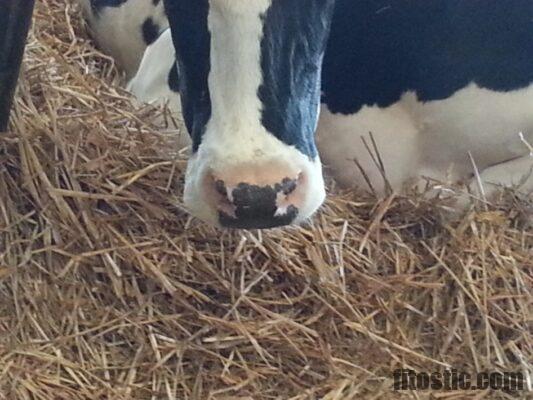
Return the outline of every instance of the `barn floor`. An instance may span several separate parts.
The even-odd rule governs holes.
[[[424,201],[418,196],[392,196],[378,204],[368,196],[332,189],[326,205],[310,226],[269,232],[220,232],[188,218],[180,203],[184,155],[163,150],[172,146],[173,136],[155,122],[164,117],[170,126],[181,126],[163,110],[134,106],[126,92],[118,88],[119,76],[111,62],[95,50],[74,7],[63,0],[40,0],[10,132],[0,136],[0,399],[16,400],[141,399],[327,399],[527,399],[528,392],[511,393],[484,391],[393,391],[393,371],[401,367],[428,372],[451,368],[470,373],[478,371],[520,371],[532,382],[533,232],[520,225],[527,205],[512,193],[503,193],[499,205],[472,211],[463,221],[450,225],[441,216],[445,203]]]

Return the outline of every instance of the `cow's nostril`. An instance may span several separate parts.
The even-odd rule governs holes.
[[[215,183],[215,189],[217,192],[218,193],[224,196],[227,196],[227,189],[225,183],[221,180],[216,180]]]
[[[281,192],[285,195],[288,195],[292,193],[296,189],[297,185],[297,180],[295,179],[285,178],[282,182],[281,184],[276,184],[275,188],[276,192]]]

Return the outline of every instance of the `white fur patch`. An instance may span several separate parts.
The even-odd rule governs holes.
[[[346,186],[360,186],[368,189],[366,181],[353,160],[357,159],[362,164],[376,191],[382,194],[384,189],[382,176],[361,140],[362,135],[370,145],[369,132],[372,132],[385,167],[386,175],[393,189],[399,190],[406,181],[424,176],[446,182],[469,179],[474,170],[469,155],[470,151],[480,171],[526,155],[529,150],[518,134],[522,131],[525,140],[533,142],[533,85],[525,89],[503,93],[480,88],[472,84],[447,99],[420,103],[413,92],[404,94],[399,102],[387,108],[365,107],[352,116],[332,114],[324,106],[318,128],[318,147],[323,160],[332,169],[334,177]],[[491,173],[492,177],[500,176],[500,185],[509,186],[516,180],[506,179],[509,173],[498,174]]]

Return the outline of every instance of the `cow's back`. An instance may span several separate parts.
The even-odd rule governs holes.
[[[533,82],[533,0],[364,0],[338,0],[329,45],[324,64],[323,79],[324,99],[331,111],[353,114],[365,105],[392,106],[405,92],[416,92],[418,99],[423,102],[446,99],[459,90],[473,83],[482,88],[497,91],[509,91],[525,87]]]

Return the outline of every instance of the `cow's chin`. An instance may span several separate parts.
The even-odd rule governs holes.
[[[222,214],[231,220],[232,211],[227,209],[224,204],[220,204],[220,193],[213,189],[213,180],[208,177],[217,176],[217,171],[233,170],[241,168],[230,157],[213,162],[213,158],[200,148],[188,161],[184,193],[184,202],[187,209],[193,216],[212,226],[220,228],[233,227],[251,229],[260,229],[277,227],[289,225],[299,225],[307,220],[317,211],[324,201],[326,195],[322,170],[322,165],[318,155],[312,160],[293,148],[290,148],[291,164],[299,171],[293,176],[286,177],[296,179],[300,189],[296,188],[290,195],[290,202],[295,204],[294,208],[284,200],[277,202],[278,209],[277,216],[273,221],[265,223],[260,215],[256,222],[253,217],[247,221],[245,226],[222,224],[221,219]],[[266,175],[270,172],[280,177],[285,175],[285,171],[275,171],[276,160],[269,162],[259,162],[269,167]],[[256,161],[245,163],[242,167],[243,171],[251,165],[256,166]],[[258,182],[258,187],[265,185],[266,181]]]

